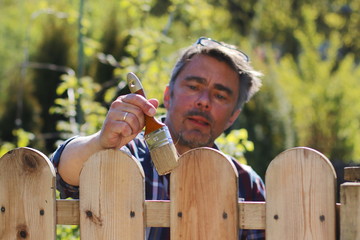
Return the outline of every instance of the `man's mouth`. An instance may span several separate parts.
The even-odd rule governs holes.
[[[210,126],[210,125],[209,121],[202,117],[194,116],[192,116],[188,118],[190,121],[198,125],[205,126]]]
[[[207,127],[207,128],[211,126],[213,122],[212,118],[209,114],[209,113],[204,112],[195,110],[192,110],[188,112],[187,113],[185,116],[186,119],[196,126],[203,127]]]

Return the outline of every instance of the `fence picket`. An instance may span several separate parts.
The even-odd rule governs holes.
[[[85,163],[80,176],[80,234],[82,239],[90,240],[93,239],[125,239],[129,240],[136,239],[144,239],[145,235],[144,206],[145,193],[144,186],[144,173],[142,168],[137,160],[124,152],[115,150],[106,150],[95,154]]]
[[[237,176],[237,172],[232,162],[218,151],[207,148],[190,150],[179,158],[179,166],[171,172],[170,195],[171,200],[170,207],[170,228],[172,240],[183,239],[237,239],[238,231],[238,211],[237,207],[238,203]]]
[[[344,176],[345,180],[350,181],[342,184],[340,190],[341,201],[342,205],[340,213],[340,221],[341,225],[340,238],[342,240],[360,240],[360,178],[360,166],[355,167],[348,167],[344,169]]]
[[[266,240],[279,239],[336,240],[336,216],[335,212],[336,206],[336,175],[334,169],[329,161],[325,156],[314,150],[307,148],[294,148],[286,151],[277,156],[270,164],[266,173],[266,185],[267,189],[266,210]]]
[[[0,205],[1,209],[0,218],[0,239],[20,239],[47,240],[56,239],[56,220],[55,181],[55,170],[47,157],[38,151],[28,148],[17,148],[9,152],[0,158]]]

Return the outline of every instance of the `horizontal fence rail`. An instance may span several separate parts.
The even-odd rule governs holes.
[[[238,227],[241,229],[258,229],[265,230],[266,202],[258,202],[242,201],[238,203],[238,209],[240,218]],[[145,200],[145,221],[146,227],[170,227],[170,201]],[[80,221],[79,200],[56,200],[56,210],[57,214],[56,223],[60,225],[79,225]],[[336,203],[336,214],[339,215],[340,213],[340,203]]]
[[[81,239],[116,239],[119,235],[126,239],[145,239],[145,227],[170,227],[171,239],[225,239],[238,239],[238,229],[259,229],[266,230],[266,239],[360,239],[360,197],[359,168],[345,169],[345,177],[352,183],[344,183],[341,187],[341,203],[335,203],[336,188],[335,184],[336,176],[333,167],[327,158],[317,151],[307,148],[292,148],[278,155],[269,165],[266,175],[267,198],[265,202],[239,201],[237,195],[237,172],[232,162],[219,151],[206,148],[192,150],[180,157],[178,167],[171,172],[170,191],[171,200],[145,200],[144,175],[142,167],[134,157],[124,152],[111,150],[102,151],[92,156],[85,164],[80,177],[80,200],[60,200],[55,198],[55,170],[48,158],[39,151],[29,148],[17,148],[0,157],[0,239],[56,239],[56,225],[79,225]]]

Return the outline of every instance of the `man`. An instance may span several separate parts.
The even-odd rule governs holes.
[[[251,68],[247,55],[232,46],[207,38],[200,38],[195,44],[186,49],[178,61],[173,71],[169,86],[166,87],[163,100],[167,113],[164,122],[168,127],[179,155],[195,147],[211,147],[216,148],[214,141],[222,132],[232,125],[239,115],[243,106],[261,86],[260,74]],[[122,148],[132,153],[141,163],[144,169],[146,188],[146,200],[160,200],[169,199],[169,176],[159,176],[151,163],[150,155],[143,138],[141,131],[144,126],[144,115],[154,116],[159,102],[154,99],[147,100],[140,95],[130,94],[117,98],[111,105],[101,130],[91,136],[71,138],[58,148],[53,157],[53,161],[58,173],[58,186],[62,197],[71,197],[78,198],[79,175],[83,164],[91,155],[100,150],[112,148]],[[259,176],[248,166],[242,165],[232,159],[239,173],[239,197],[247,201],[263,201],[265,196],[263,183]],[[147,239],[169,239],[169,228],[152,228],[147,230]],[[264,239],[264,231],[249,231],[243,230],[241,234],[241,239]]]

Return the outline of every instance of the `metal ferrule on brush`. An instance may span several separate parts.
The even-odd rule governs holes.
[[[157,130],[146,135],[145,134],[145,139],[149,149],[150,150],[160,147],[165,145],[170,144],[173,142],[169,131],[167,127],[168,126],[163,126],[163,127]]]

